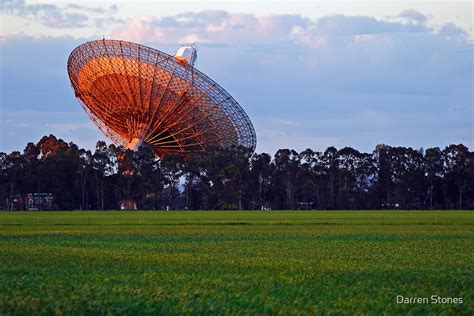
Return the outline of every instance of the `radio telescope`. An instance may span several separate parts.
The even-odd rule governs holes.
[[[75,95],[93,121],[107,137],[117,144],[136,151],[143,142],[152,145],[156,154],[162,156],[168,153],[186,154],[193,151],[201,151],[211,146],[227,147],[241,145],[254,151],[256,144],[255,130],[248,116],[234,98],[215,82],[193,66],[198,53],[193,45],[181,47],[175,56],[138,44],[124,41],[103,39],[84,43],[73,50],[69,57],[67,65],[68,73]]]

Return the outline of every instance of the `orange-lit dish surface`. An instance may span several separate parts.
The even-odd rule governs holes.
[[[168,153],[186,153],[203,150],[210,146],[229,147],[235,145],[242,145],[254,151],[256,144],[256,136],[252,123],[240,105],[221,87],[205,75],[187,63],[179,62],[175,57],[145,46],[129,42],[114,40],[98,40],[85,43],[77,47],[69,57],[67,66],[69,77],[77,98],[96,125],[115,143],[135,150],[143,141],[154,147],[156,153],[161,156]]]

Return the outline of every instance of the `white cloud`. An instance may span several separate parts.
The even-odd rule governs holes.
[[[303,27],[309,24],[309,19],[296,15],[264,15],[260,16],[240,13],[230,13],[223,11],[206,10],[195,13],[190,12],[162,18],[148,17],[135,17],[130,21],[112,31],[112,36],[130,40],[135,39],[144,42],[160,42],[175,43],[181,40],[196,39],[204,43],[218,43],[222,42],[231,43],[265,43],[291,40],[293,27]]]
[[[196,43],[200,41],[200,39],[198,35],[196,34],[189,34],[179,39],[179,42],[182,43],[186,44],[191,43]]]
[[[327,45],[328,42],[325,36],[317,35],[313,30],[305,29],[302,28],[298,26],[295,26],[292,30],[291,34],[291,38],[297,42],[298,43],[311,48],[316,49],[321,48]]]
[[[163,39],[164,35],[161,29],[155,26],[156,18],[149,16],[139,17],[134,18],[129,22],[123,26],[118,27],[112,32],[112,36],[119,39],[137,42],[154,42],[159,41]]]

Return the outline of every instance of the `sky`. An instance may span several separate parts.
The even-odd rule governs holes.
[[[1,0],[0,7],[0,151],[22,150],[27,142],[37,142],[42,136],[50,134],[92,150],[98,140],[108,140],[90,120],[75,98],[66,71],[67,58],[72,50],[83,42],[103,38],[133,41],[173,54],[182,43],[196,42],[198,47],[197,68],[219,83],[240,103],[254,124],[257,135],[257,152],[273,153],[281,148],[324,150],[328,146],[343,147],[348,146],[369,153],[380,143],[417,148],[442,147],[454,143],[462,143],[474,150],[473,72],[474,57],[473,2],[387,1],[313,1],[292,2],[150,1],[19,1]]]

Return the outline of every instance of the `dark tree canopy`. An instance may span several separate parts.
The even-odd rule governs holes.
[[[245,147],[213,148],[203,152],[195,152],[184,158],[178,155],[168,155],[160,160],[155,156],[151,147],[145,144],[135,152],[98,141],[94,153],[50,135],[42,138],[37,144],[28,143],[23,152],[0,153],[0,208],[7,209],[10,196],[28,193],[53,193],[56,209],[118,209],[123,201],[133,201],[139,209],[297,209],[474,209],[474,154],[465,145],[450,145],[443,149],[438,148],[418,149],[377,145],[372,153],[362,153],[350,147],[339,149],[330,147],[320,153],[309,148],[300,153],[289,149],[279,149],[272,158],[268,153],[252,154]]]

